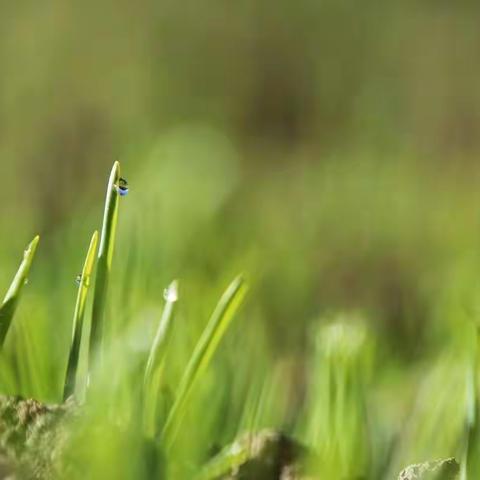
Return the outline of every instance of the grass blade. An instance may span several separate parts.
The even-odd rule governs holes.
[[[148,436],[155,436],[155,430],[156,408],[158,392],[160,387],[161,377],[166,352],[172,329],[172,321],[175,303],[178,299],[178,281],[173,281],[165,291],[165,298],[166,302],[149,355],[145,371],[144,384],[144,406],[145,412],[144,425]]]
[[[36,236],[28,246],[24,253],[23,260],[13,280],[0,308],[0,347],[4,345],[5,338],[9,329],[19,301],[23,287],[27,281],[30,269],[37,247],[39,240],[39,236]]]
[[[370,433],[366,413],[366,396],[365,387],[368,375],[368,364],[370,352],[367,329],[360,320],[340,314],[333,323],[321,326],[316,335],[314,356],[312,366],[313,382],[309,402],[311,410],[308,431],[309,443],[318,454],[311,459],[311,466],[320,478],[372,478],[371,472]]]
[[[465,428],[465,438],[463,447],[460,477],[461,480],[470,480],[477,477],[480,469],[480,465],[478,461],[479,443],[479,438],[478,417],[480,413],[480,408],[478,394],[478,375],[480,360],[479,344],[480,328],[477,324],[475,328],[474,352],[467,376],[467,398]]]
[[[96,230],[92,236],[81,275],[77,296],[73,322],[73,332],[72,341],[69,354],[63,396],[64,401],[75,392],[76,377],[79,359],[81,340],[87,295],[90,284],[90,280],[95,261],[95,257],[98,241],[98,233]]]
[[[89,365],[92,366],[95,355],[99,354],[101,357],[104,317],[109,278],[114,250],[115,236],[118,213],[119,194],[116,187],[120,178],[120,167],[119,162],[115,162],[111,171],[107,188],[105,208],[99,248],[96,278],[93,303],[89,355]]]
[[[222,296],[215,309],[195,348],[180,383],[174,403],[169,413],[162,433],[162,437],[166,450],[170,447],[173,441],[180,422],[183,416],[185,405],[195,383],[207,367],[222,338],[231,322],[243,299],[247,290],[246,284],[243,278],[239,276],[232,282]]]

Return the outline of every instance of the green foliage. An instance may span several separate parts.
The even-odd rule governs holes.
[[[229,286],[220,299],[191,356],[181,380],[177,391],[174,403],[168,416],[162,434],[162,439],[166,449],[170,448],[173,442],[177,431],[185,413],[186,403],[193,387],[207,367],[221,340],[230,324],[233,317],[240,305],[247,290],[245,282],[242,277],[237,277]]]
[[[326,478],[363,473],[371,480],[393,479],[404,466],[455,455],[470,480],[480,478],[479,383],[470,324],[477,319],[480,305],[479,195],[480,163],[478,57],[480,9],[474,0],[415,2],[292,1],[218,2],[46,2],[6,0],[0,19],[0,106],[0,281],[6,288],[16,267],[18,239],[42,232],[42,253],[27,291],[22,290],[36,246],[34,241],[0,309],[0,392],[57,404],[74,391],[74,381],[90,379],[83,417],[71,425],[72,445],[57,459],[72,468],[60,478],[164,479],[189,480],[221,450],[245,433],[271,428],[287,432],[312,450],[310,465]],[[104,171],[118,154],[134,188],[123,203],[117,231],[119,164],[114,165],[108,186],[95,277],[78,289],[72,337],[73,281],[84,255],[84,241],[99,224]],[[224,282],[245,269],[255,289],[237,324],[217,316],[218,327],[204,326]],[[172,278],[181,278],[182,302],[164,304],[160,293]],[[331,331],[331,312],[361,311],[361,323],[350,312],[337,319]],[[227,462],[245,459],[245,450],[226,450]]]
[[[91,372],[88,398],[77,397],[83,413],[68,425],[68,445],[58,451],[58,466],[72,478],[172,479],[209,478],[237,469],[250,460],[251,447],[236,440],[268,428],[283,431],[307,448],[310,474],[332,479],[365,476],[370,479],[394,478],[405,465],[456,455],[471,478],[476,478],[477,425],[464,406],[477,403],[476,361],[465,353],[473,337],[467,327],[476,308],[476,256],[465,256],[460,263],[442,263],[445,281],[434,279],[435,296],[419,296],[420,286],[410,290],[428,253],[420,244],[427,236],[436,252],[445,250],[447,241],[434,235],[449,214],[470,197],[454,189],[438,210],[432,196],[421,202],[427,187],[411,185],[412,167],[375,169],[373,164],[312,168],[307,176],[293,173],[286,178],[250,178],[252,192],[239,186],[238,169],[225,144],[226,166],[217,158],[209,165],[217,177],[203,183],[198,193],[202,200],[192,205],[188,196],[203,173],[199,165],[176,167],[183,151],[177,144],[189,137],[188,159],[201,147],[205,159],[210,148],[198,138],[220,139],[186,132],[168,138],[155,149],[149,168],[138,172],[137,187],[122,205],[122,220],[116,241],[115,228],[118,211],[118,164],[114,166],[108,187],[93,304],[96,333],[89,337],[89,278],[93,278],[97,235],[92,236],[77,294],[73,325],[68,320],[74,270],[91,217],[73,218],[71,227],[55,234],[62,239],[58,265],[40,264],[42,274],[30,285],[32,292],[9,332],[10,337],[0,356],[0,386],[3,393],[19,393],[55,403],[78,391],[74,384]],[[240,322],[232,323],[247,288],[240,276],[225,291],[208,322],[204,323],[222,281],[243,266],[252,271],[256,292]],[[465,216],[462,229],[445,233],[461,252],[463,240],[473,247]],[[333,316],[325,314],[324,305],[344,305],[361,305],[361,315],[349,313]],[[369,242],[350,247],[351,238],[357,238],[373,217],[383,228],[367,234]],[[403,252],[398,263],[390,259],[399,241],[420,250],[411,258]],[[418,316],[421,300],[429,305],[429,335],[424,334]],[[421,235],[410,228],[412,206],[420,217],[429,215]],[[182,275],[182,298],[176,302],[176,282],[171,283],[162,300],[162,287],[178,275]],[[161,155],[170,155],[167,167],[162,163],[162,179],[150,173]],[[104,336],[110,340],[103,345],[103,362],[93,361]],[[391,198],[380,193],[395,181],[398,191]],[[368,213],[354,211],[360,197]],[[392,320],[403,304],[412,308]],[[314,203],[319,187],[324,203]],[[50,237],[49,248],[55,253],[55,241]],[[95,343],[88,358],[88,340]],[[396,194],[404,200],[396,207]],[[301,228],[292,228],[293,218]],[[397,207],[398,217],[389,215]],[[238,195],[245,199],[239,208]],[[104,274],[97,274],[101,262]],[[220,189],[215,186],[226,176]]]

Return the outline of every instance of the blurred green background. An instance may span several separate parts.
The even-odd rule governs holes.
[[[290,425],[306,397],[305,364],[314,325],[338,311],[364,318],[377,343],[377,361],[397,412],[407,411],[417,372],[455,340],[464,338],[465,325],[478,314],[480,223],[480,134],[480,69],[477,59],[480,43],[480,4],[474,0],[385,2],[338,0],[204,2],[149,1],[6,1],[0,5],[0,285],[6,289],[23,247],[37,231],[42,236],[41,247],[18,321],[35,324],[35,335],[49,343],[49,355],[35,366],[39,382],[26,381],[16,389],[52,401],[59,396],[71,325],[76,282],[90,234],[100,225],[106,179],[112,162],[119,159],[132,191],[122,200],[110,306],[112,331],[127,329],[161,307],[163,289],[172,278],[180,278],[184,331],[175,341],[179,360],[171,366],[174,378],[224,285],[239,271],[245,271],[252,285],[247,305],[222,350],[224,366],[242,360],[246,371],[262,356],[265,372],[285,387],[281,410],[272,422]],[[243,402],[244,384],[236,387],[237,402]]]

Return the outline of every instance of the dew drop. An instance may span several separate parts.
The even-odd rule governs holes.
[[[120,196],[126,196],[129,192],[129,188],[127,180],[121,177],[118,181],[118,184],[115,185],[115,188],[117,192]]]
[[[178,299],[178,283],[177,281],[173,281],[164,291],[164,299],[168,302],[176,302]]]

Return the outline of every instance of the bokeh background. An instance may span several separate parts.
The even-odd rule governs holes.
[[[123,330],[161,305],[163,288],[173,277],[181,280],[181,316],[188,325],[175,345],[185,358],[223,286],[239,271],[244,271],[252,284],[247,305],[221,353],[224,364],[240,362],[261,377],[262,367],[288,392],[276,420],[288,426],[306,395],[305,356],[311,345],[312,328],[338,312],[364,319],[375,340],[379,382],[388,385],[389,408],[406,413],[425,365],[465,335],[465,325],[478,315],[480,224],[480,65],[480,4],[474,0],[389,2],[337,0],[201,2],[107,0],[74,2],[56,0],[0,3],[0,285],[6,289],[23,247],[37,231],[42,236],[41,247],[18,322],[35,323],[34,334],[49,344],[50,355],[36,365],[41,381],[17,386],[22,392],[53,401],[59,394],[71,327],[75,282],[91,232],[100,225],[107,174],[114,160],[120,160],[131,189],[121,206],[110,310],[115,329]],[[241,404],[245,388],[238,386],[237,401]]]

